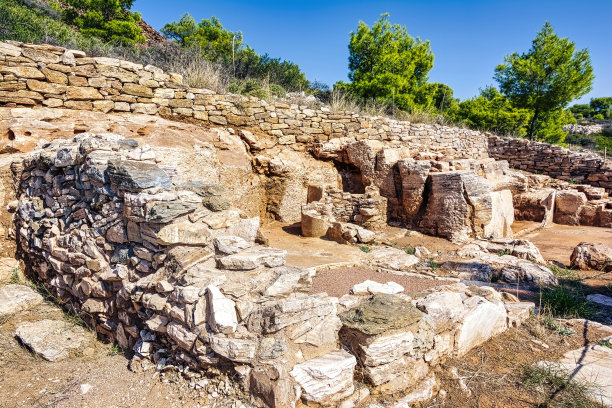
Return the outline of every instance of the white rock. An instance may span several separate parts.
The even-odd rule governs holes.
[[[354,285],[351,290],[351,294],[368,294],[366,293],[374,294],[378,293],[389,294],[395,294],[403,292],[404,288],[400,285],[392,281],[382,284],[371,280],[367,280],[359,284]]]
[[[274,248],[254,247],[235,254],[219,258],[217,261],[220,268],[232,270],[252,270],[261,266],[265,266],[271,268],[285,265],[287,252],[288,251]]]
[[[207,288],[207,299],[209,310],[208,321],[211,327],[216,332],[231,333],[236,332],[238,321],[234,302],[223,295],[217,287],[213,285],[209,285]]]
[[[507,313],[503,303],[492,303],[479,296],[475,296],[467,299],[464,303],[467,311],[457,337],[456,344],[456,352],[458,356],[464,355],[473,348],[485,342],[494,336],[506,330],[507,326]]]
[[[612,407],[612,349],[598,345],[592,345],[585,347],[570,351],[564,354],[562,358],[557,362],[551,362],[543,361],[536,364],[545,369],[549,369],[555,372],[564,371],[572,375],[573,380],[582,383],[587,384],[587,394],[592,401],[602,404],[603,406]]]
[[[61,320],[49,320],[47,319],[35,322],[26,322],[19,325],[15,332],[15,336],[35,353],[49,361],[56,361],[64,359],[69,356],[70,351],[82,348],[88,345],[89,340],[84,329],[80,327],[71,325]]]
[[[357,231],[357,237],[360,242],[365,243],[370,243],[374,241],[376,235],[375,233],[364,228],[358,228]]]
[[[305,362],[294,366],[290,374],[302,388],[303,392],[302,397],[309,401],[323,404],[342,400],[354,392],[353,376],[356,360],[354,356],[343,350],[339,350],[328,354]]]
[[[210,344],[212,349],[218,354],[232,361],[244,363],[251,363],[255,357],[257,349],[257,343],[251,340],[227,338],[216,335],[210,335]]]
[[[43,300],[42,296],[29,287],[27,286],[15,284],[11,284],[0,288],[0,316],[2,316],[18,312],[40,304]]]
[[[375,266],[398,271],[402,271],[410,269],[419,262],[419,258],[413,255],[408,254],[404,251],[396,248],[388,247],[383,248],[377,248],[372,251],[370,255],[370,262]]]
[[[252,247],[254,244],[240,237],[234,236],[219,236],[214,239],[214,243],[216,250],[224,254],[229,255],[234,254],[242,250]]]
[[[451,325],[457,322],[462,318],[465,311],[461,295],[456,292],[437,292],[428,295],[422,299],[418,300],[416,304],[417,308],[426,313],[430,318],[435,331],[439,332],[446,329]]]

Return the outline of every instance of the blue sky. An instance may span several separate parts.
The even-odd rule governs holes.
[[[568,37],[575,42],[578,49],[589,48],[596,78],[591,93],[580,99],[587,102],[591,97],[612,96],[612,1],[606,0],[597,2],[520,0],[510,1],[443,0],[421,1],[254,1],[224,0],[208,1],[186,0],[170,2],[166,0],[136,0],[133,9],[142,13],[144,19],[157,30],[166,23],[179,19],[187,11],[197,20],[215,15],[228,30],[243,32],[244,41],[261,54],[266,53],[298,63],[309,79],[332,84],[338,80],[346,80],[348,72],[348,44],[350,33],[361,19],[370,25],[383,13],[390,12],[390,22],[404,24],[412,36],[430,41],[435,56],[434,67],[430,73],[430,80],[449,84],[455,91],[455,96],[464,99],[476,95],[479,89],[494,83],[492,78],[495,66],[503,61],[503,56],[514,51],[523,52],[529,49],[532,40],[545,22],[550,21],[559,37]]]

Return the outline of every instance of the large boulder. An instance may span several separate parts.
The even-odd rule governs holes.
[[[592,243],[582,242],[574,248],[570,258],[571,266],[581,269],[592,269],[602,271],[612,271],[612,247],[602,243]]]
[[[398,161],[398,167],[401,179],[402,192],[401,203],[403,212],[402,215],[405,221],[411,224],[416,223],[418,215],[424,200],[425,185],[431,168],[431,162],[428,160],[421,160],[405,159]]]
[[[420,223],[421,228],[433,235],[445,237],[454,242],[463,242],[474,236],[483,236],[487,231],[492,234],[493,230],[485,231],[485,227],[491,223],[493,211],[492,192],[490,184],[484,179],[479,177],[472,171],[437,172],[430,175],[431,185],[425,214]]]
[[[587,201],[586,195],[581,192],[570,190],[560,191],[556,192],[554,217],[553,221],[558,224],[571,225],[580,225],[580,216],[581,210]]]

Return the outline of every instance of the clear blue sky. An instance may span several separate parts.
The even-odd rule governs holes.
[[[348,43],[350,33],[361,19],[370,25],[384,12],[390,12],[390,22],[404,24],[412,36],[430,41],[435,56],[434,67],[430,73],[430,80],[448,84],[453,88],[457,97],[464,99],[476,95],[479,88],[495,83],[492,78],[495,66],[503,61],[503,56],[514,51],[523,52],[528,50],[534,37],[546,21],[551,22],[557,34],[575,42],[578,49],[589,48],[596,78],[591,93],[581,99],[587,102],[591,97],[612,96],[612,0],[582,2],[559,0],[555,1],[521,0],[509,1],[443,0],[421,1],[252,1],[229,0],[201,1],[136,0],[133,9],[142,13],[144,19],[157,30],[166,23],[179,19],[187,11],[198,21],[213,15],[219,18],[225,28],[234,31],[242,31],[245,43],[251,46],[259,53],[290,60],[298,64],[310,80],[319,80],[331,85],[338,80],[346,80],[348,72]]]

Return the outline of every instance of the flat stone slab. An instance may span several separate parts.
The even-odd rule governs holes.
[[[423,314],[415,307],[410,303],[394,295],[384,294],[376,294],[368,300],[353,308],[341,314],[340,317],[345,326],[359,331],[367,335],[376,335],[391,330],[407,327],[421,319]]]
[[[69,356],[70,351],[86,347],[90,343],[86,332],[83,328],[71,325],[61,320],[50,320],[46,319],[38,322],[27,322],[18,326],[15,332],[15,336],[26,346],[46,360],[51,361],[58,361],[64,359]]]
[[[16,284],[12,284],[0,288],[0,316],[16,313],[42,303],[43,299],[42,296],[28,286]]]
[[[612,307],[612,297],[610,297],[600,294],[592,294],[587,296],[587,300],[598,304],[603,306]]]
[[[585,347],[570,351],[564,354],[559,362],[554,362],[542,361],[536,364],[543,368],[548,368],[552,370],[562,370],[571,374],[574,380],[586,383],[589,389],[589,397],[595,402],[603,404],[605,406],[612,406],[612,349],[610,348],[598,345],[592,345]]]

